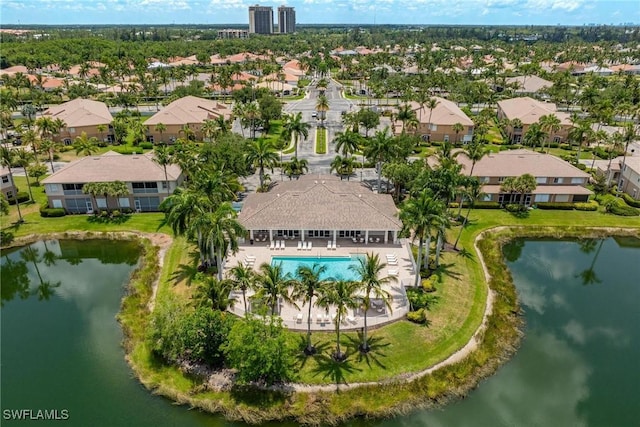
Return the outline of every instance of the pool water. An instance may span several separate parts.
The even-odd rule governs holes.
[[[350,266],[358,265],[358,259],[362,257],[361,255],[353,255],[349,257],[317,257],[309,256],[305,257],[287,256],[272,256],[271,265],[282,264],[283,274],[288,274],[292,277],[296,277],[296,272],[299,266],[305,265],[311,267],[315,264],[326,265],[326,271],[319,277],[324,280],[329,278],[349,280],[359,280],[360,278],[355,272],[350,269]]]

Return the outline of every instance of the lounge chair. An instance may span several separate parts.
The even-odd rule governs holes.
[[[324,318],[324,323],[329,323],[331,320],[329,313],[325,313]]]
[[[347,316],[347,321],[353,324],[355,324],[357,321],[355,317],[351,316]]]
[[[358,239],[356,237],[352,237],[352,242],[354,243],[358,243]]]
[[[399,270],[397,269],[389,269],[388,272],[389,276],[398,276],[399,272]]]
[[[397,266],[398,264],[398,263],[397,259],[389,259],[389,257],[387,260],[387,264],[390,265]]]
[[[281,241],[281,248],[283,251],[286,247],[286,243],[283,239],[283,241]]]
[[[276,241],[273,241],[273,239],[270,243],[269,249],[272,250],[274,250],[276,245]]]
[[[297,246],[297,250],[299,251],[302,250],[303,246],[303,242],[301,241],[299,241]]]
[[[336,242],[333,242],[332,245],[332,250],[336,250],[337,249],[337,245]]]
[[[331,241],[327,241],[327,250],[331,250],[332,248],[332,243]]]
[[[247,260],[251,260],[255,261],[256,260],[256,256],[252,255],[246,255],[245,258]]]
[[[316,318],[318,323],[322,323],[323,319],[322,315],[321,313],[317,313]]]
[[[300,313],[296,316],[296,321],[297,323],[301,323],[303,319],[303,315],[304,314]]]
[[[312,243],[310,240],[307,244],[307,249],[308,251],[312,250]]]

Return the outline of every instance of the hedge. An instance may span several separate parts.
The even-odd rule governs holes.
[[[621,216],[636,216],[640,215],[640,211],[639,211],[635,208],[622,204],[614,204],[609,208],[609,212],[616,215]]]
[[[540,209],[547,210],[573,210],[574,208],[574,204],[572,203],[550,202],[540,202],[535,204],[535,206]]]
[[[640,200],[635,199],[630,196],[630,195],[626,193],[622,193],[622,197],[625,202],[630,206],[637,208],[640,208]]]
[[[598,209],[598,205],[599,206],[597,202],[588,202],[584,203],[582,202],[578,202],[573,204],[574,205],[574,209],[580,211],[595,211]]]
[[[29,195],[27,192],[19,192],[14,196],[13,196],[7,199],[10,205],[15,205],[16,203],[16,198],[18,203],[23,203],[29,200],[30,200]]]
[[[66,215],[64,208],[42,208],[41,207],[40,212],[41,217],[61,217]]]
[[[487,201],[478,201],[474,203],[473,207],[476,209],[500,209],[501,207],[499,202]]]

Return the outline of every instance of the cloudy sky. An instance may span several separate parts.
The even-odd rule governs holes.
[[[499,24],[507,25],[546,24],[581,25],[591,23],[603,24],[640,23],[640,2],[636,0],[278,0],[270,2],[262,1],[263,5],[277,6],[284,3],[296,8],[298,23],[307,24],[338,23],[373,24]],[[0,0],[0,24],[223,24],[227,23],[248,24],[248,6],[259,0]]]

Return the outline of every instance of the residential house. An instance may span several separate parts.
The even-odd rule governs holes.
[[[415,102],[410,103],[412,109],[416,112],[416,116],[418,120],[418,125],[415,131],[425,141],[452,141],[471,142],[473,135],[474,123],[455,103],[446,99],[438,97],[433,97],[437,102],[436,107],[432,110],[426,106],[422,107],[419,103]],[[463,125],[463,130],[457,134],[453,128],[456,123]],[[402,126],[396,121],[395,133],[399,133]]]
[[[113,130],[111,125],[113,118],[106,104],[102,102],[86,99],[79,98],[51,107],[42,114],[53,119],[61,119],[66,125],[55,138],[58,142],[63,142],[67,145],[72,144],[74,139],[79,136],[84,132],[90,137],[95,137],[99,139],[113,140]],[[97,127],[101,125],[107,126],[107,130],[100,132]]]
[[[4,196],[8,199],[17,195],[17,188],[14,183],[8,169],[4,167],[0,169],[0,190]]]
[[[535,177],[538,187],[530,194],[526,194],[524,202],[527,205],[543,202],[569,203],[574,202],[586,202],[592,192],[585,187],[588,182],[590,175],[555,156],[523,149],[504,151],[487,155],[473,165],[473,171],[471,175],[478,178],[482,185],[482,190],[486,195],[483,201],[493,201],[501,203],[507,203],[511,200],[515,202],[519,201],[520,195],[512,194],[503,192],[501,188],[502,184],[506,178],[529,174]],[[472,161],[462,151],[456,158],[463,166],[463,174],[470,175],[472,167]]]
[[[140,155],[122,155],[111,151],[99,156],[87,156],[73,162],[53,174],[42,181],[48,198],[49,206],[55,208],[63,208],[69,213],[87,213],[102,209],[129,209],[137,211],[157,211],[159,204],[177,188],[183,182],[183,174],[177,165],[166,165],[166,181],[164,167],[154,162],[152,154]],[[119,181],[125,182],[130,193],[116,197],[99,195],[94,198],[82,190],[85,183],[106,182],[114,182]]]
[[[548,136],[549,141],[557,142],[561,142],[565,141],[572,126],[569,114],[564,112],[558,112],[555,103],[543,102],[527,97],[519,97],[498,101],[497,114],[498,119],[504,119],[508,120],[506,131],[509,136],[510,142],[516,144],[521,143],[530,126],[534,123],[538,123],[541,116],[553,114],[560,120],[560,130],[552,133]],[[517,118],[520,122],[522,126],[514,126],[513,123]]]
[[[148,140],[152,142],[171,142],[178,138],[185,137],[184,126],[188,127],[193,133],[194,138],[198,140],[203,140],[202,125],[206,120],[213,120],[221,116],[228,120],[231,116],[231,111],[227,105],[214,101],[200,98],[193,96],[186,96],[171,103],[144,122],[148,129]],[[161,123],[167,128],[161,134],[155,127]]]
[[[319,241],[323,244],[331,239],[334,243],[339,239],[363,243],[398,243],[398,235],[403,225],[397,216],[397,210],[391,195],[375,193],[361,183],[344,181],[335,176],[323,175],[305,175],[296,180],[279,182],[269,192],[249,194],[245,200],[241,211],[238,216],[238,221],[248,230],[250,239],[262,241],[278,239],[294,239]]]
[[[640,156],[627,156],[625,159],[621,156],[612,160],[610,164],[608,160],[596,160],[595,165],[596,170],[606,176],[611,184],[615,186],[620,179],[620,191],[624,192],[636,199],[640,199]],[[622,173],[622,178],[619,177]]]
[[[521,95],[533,95],[544,91],[553,86],[553,83],[547,80],[541,78],[535,75],[529,75],[525,76],[520,76],[507,78],[506,83],[515,87],[514,93]]]

